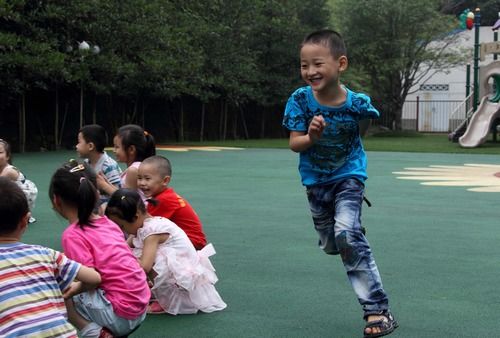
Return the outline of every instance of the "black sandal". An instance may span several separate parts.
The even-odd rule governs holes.
[[[391,311],[385,311],[379,314],[385,317],[385,318],[370,322],[367,322],[363,332],[364,334],[364,338],[370,338],[381,337],[389,334],[393,332],[399,325],[390,312]],[[381,332],[373,333],[366,333],[367,328],[373,329],[374,328],[378,328]]]

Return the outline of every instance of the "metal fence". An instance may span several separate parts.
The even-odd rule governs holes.
[[[417,100],[408,100],[403,104],[402,119],[402,130],[414,130],[418,132],[449,132],[455,129],[453,127],[460,118],[462,122],[465,117],[465,104],[463,114],[460,114],[460,109],[456,109],[465,101],[455,100],[420,100],[417,96]],[[455,112],[455,116],[451,115]]]

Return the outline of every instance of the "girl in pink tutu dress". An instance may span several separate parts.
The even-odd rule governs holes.
[[[192,314],[199,312],[211,312],[223,310],[227,306],[221,298],[214,286],[218,279],[209,257],[216,253],[211,243],[199,251],[196,251],[194,247],[183,230],[166,218],[150,216],[147,212],[144,204],[137,191],[128,189],[119,189],[111,196],[106,209],[106,215],[129,234],[128,242],[153,285],[151,290],[156,300],[151,302],[149,313]]]

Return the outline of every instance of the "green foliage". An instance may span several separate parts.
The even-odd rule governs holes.
[[[127,107],[120,112],[124,116],[137,108],[138,102],[188,100],[220,107],[223,101],[234,110],[243,112],[245,106],[264,111],[272,111],[274,107],[281,112],[282,106],[295,87],[299,86],[298,45],[305,34],[328,25],[330,15],[325,0],[220,0],[206,2],[191,0],[125,0],[121,1],[103,0],[24,0],[0,0],[0,87],[2,95],[14,98],[38,88],[46,90],[48,95],[57,88],[62,88],[68,93],[90,92]],[[78,44],[85,40],[92,48],[84,53],[78,49]],[[178,122],[173,115],[170,123],[175,126]],[[91,52],[95,46],[99,46],[99,53]],[[165,111],[155,111],[153,115],[162,115]],[[122,122],[136,122],[124,117]],[[17,110],[9,109],[9,115]]]
[[[0,42],[2,86],[17,78],[22,84],[19,88],[30,88],[34,82],[47,88],[52,83],[84,84],[101,93],[128,96],[143,93],[172,99],[187,94],[205,100],[217,97],[226,97],[235,102],[258,101],[265,105],[281,102],[297,82],[296,70],[297,46],[304,34],[313,28],[325,26],[330,14],[324,8],[324,1],[274,1],[222,0],[205,3],[197,1],[130,0],[122,1],[101,0],[47,1],[0,1]],[[92,46],[99,45],[99,55],[83,54],[78,50],[78,43],[85,40]]]
[[[426,76],[429,70],[444,70],[464,61],[464,56],[452,47],[457,40],[457,35],[452,33],[459,24],[454,15],[444,15],[439,10],[440,0],[428,0],[416,1],[396,0],[364,1],[334,0],[331,5],[335,8],[334,21],[336,26],[340,27],[346,41],[351,67],[357,68],[347,80],[359,85],[366,84],[375,100],[381,102],[383,113],[391,115],[389,120],[395,122],[396,128],[400,127],[401,109],[410,88]]]

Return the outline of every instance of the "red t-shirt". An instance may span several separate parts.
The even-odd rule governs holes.
[[[147,208],[148,213],[154,216],[161,216],[169,219],[182,229],[187,235],[196,249],[200,250],[207,244],[206,237],[203,231],[201,222],[197,214],[188,202],[179,195],[171,188],[168,188],[159,194],[153,197],[154,202],[149,202]]]

